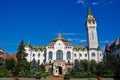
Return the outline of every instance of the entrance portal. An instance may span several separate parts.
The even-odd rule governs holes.
[[[65,66],[65,61],[63,60],[54,60],[53,67],[53,73],[55,76],[62,75],[64,74]]]
[[[58,66],[60,76],[61,74],[62,76],[62,67],[60,66]]]

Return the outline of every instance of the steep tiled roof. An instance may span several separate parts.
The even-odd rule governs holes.
[[[33,46],[33,49],[42,51],[46,49],[46,46]]]
[[[87,47],[85,46],[73,46],[73,50],[79,51],[80,50],[87,50]]]

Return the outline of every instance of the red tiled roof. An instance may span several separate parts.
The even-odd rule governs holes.
[[[109,52],[110,51],[108,43],[106,43],[105,50],[105,52]]]
[[[4,60],[10,58],[14,58],[15,60],[16,62],[17,60],[16,55],[14,54],[10,54],[12,55],[5,53],[4,52],[3,57]]]

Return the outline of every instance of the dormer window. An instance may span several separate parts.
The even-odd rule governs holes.
[[[60,42],[58,45],[60,46]]]
[[[93,24],[95,24],[95,21],[93,21]]]

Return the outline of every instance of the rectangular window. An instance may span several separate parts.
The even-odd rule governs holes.
[[[94,39],[94,32],[92,30],[92,39]]]

